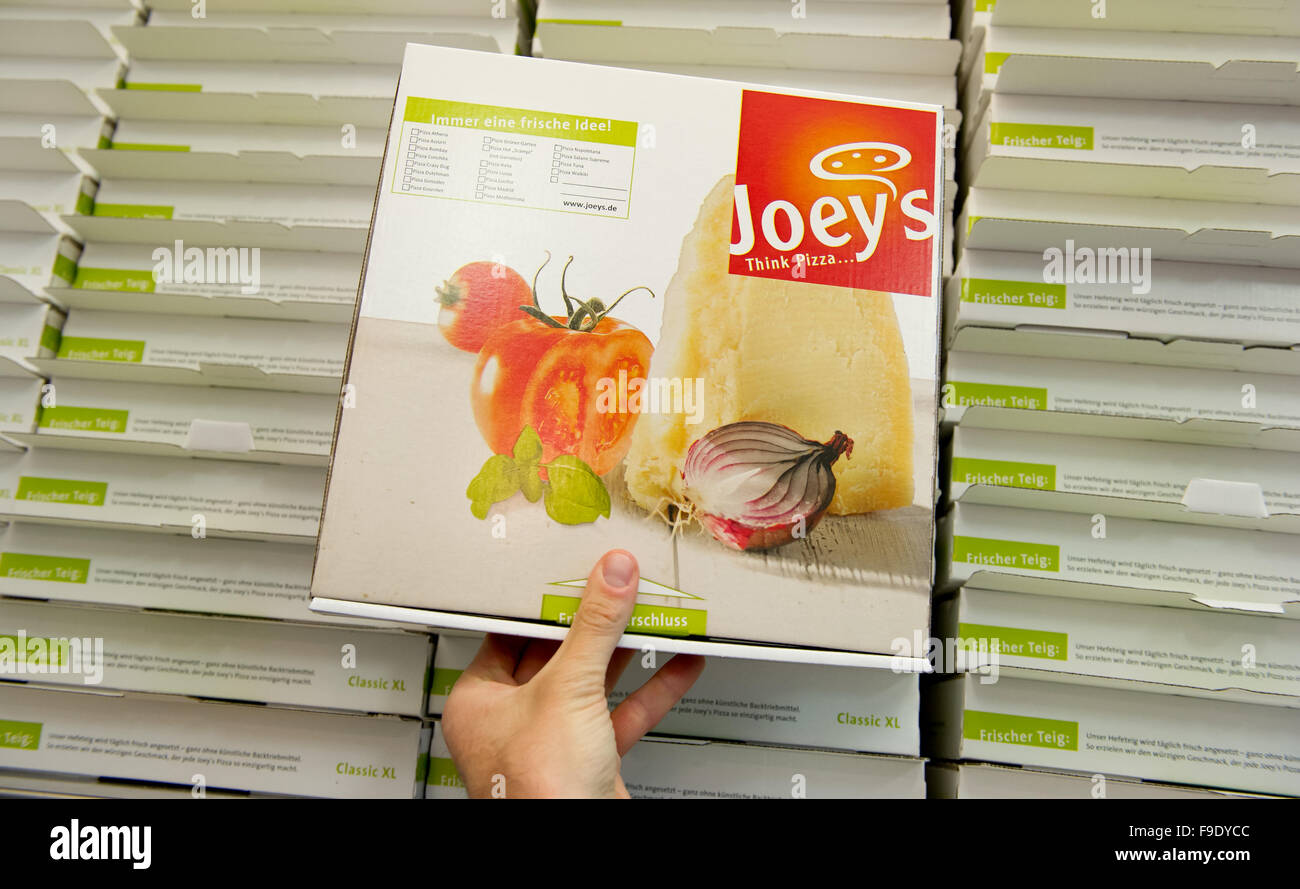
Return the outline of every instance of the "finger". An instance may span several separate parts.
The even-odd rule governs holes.
[[[484,680],[515,685],[514,673],[521,653],[528,641],[526,638],[497,634],[488,634],[463,675]]]
[[[636,652],[636,650],[628,648],[618,648],[611,657],[605,679],[605,696],[609,696],[621,678]]]
[[[639,739],[656,726],[693,685],[704,669],[705,661],[701,656],[680,654],[673,657],[643,685],[624,700],[611,713],[619,756],[623,756]]]
[[[514,673],[514,680],[520,684],[528,683],[554,655],[560,644],[559,640],[549,640],[533,639],[525,646]]]
[[[571,626],[552,663],[570,678],[582,681],[590,680],[594,688],[600,689],[618,639],[624,632],[632,614],[639,582],[639,572],[635,557],[623,550],[612,550],[604,555],[590,573],[584,593]]]

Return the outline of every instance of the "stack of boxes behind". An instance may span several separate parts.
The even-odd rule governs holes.
[[[933,768],[934,787],[950,794],[1100,795],[1098,773],[1265,794],[1300,795],[1300,545],[1300,254],[1296,248],[1300,171],[1300,47],[1294,3],[1242,22],[1236,9],[1160,2],[1097,19],[1087,4],[977,0],[965,4],[963,184],[958,266],[946,293],[945,464],[947,513],[941,527],[936,632],[998,658],[998,680],[971,675],[938,681],[927,698],[929,753],[955,762]],[[1005,772],[980,762],[1076,771],[1077,777]],[[1186,33],[1148,32],[1158,7]]]
[[[622,763],[633,796],[923,796],[922,737],[926,738],[931,796],[1300,794],[1300,557],[1300,256],[1294,245],[1300,198],[1300,31],[1293,1],[1245,13],[1161,0],[1101,17],[1071,0],[961,0],[953,42],[943,1],[786,3],[541,1],[535,53],[556,58],[943,104],[957,133],[957,68],[961,72],[963,214],[954,234],[951,153],[945,243],[959,247],[946,298],[945,485],[934,637],[961,638],[981,651],[985,673],[942,677],[923,691],[910,672],[715,659],[690,695]],[[510,53],[518,30],[510,4],[455,0],[430,17],[419,0],[228,0],[196,20],[190,0],[156,0],[148,16],[125,0],[83,0],[79,9],[0,3],[0,215],[0,639],[61,639],[46,660],[88,659],[99,679],[45,671],[31,652],[0,691],[0,791],[108,795],[151,793],[463,797],[437,723],[450,685],[473,657],[474,637],[426,635],[325,617],[307,610],[308,582],[347,336],[402,48],[407,41]],[[638,653],[612,702],[648,679],[657,657]]]
[[[4,136],[27,173],[1,176],[7,226],[24,234],[5,240],[2,312],[15,313],[0,383],[6,450],[0,453],[0,594],[0,627],[15,640],[37,640],[16,658],[18,683],[0,686],[0,717],[12,742],[0,743],[0,786],[14,791],[110,795],[141,792],[114,780],[157,782],[154,791],[388,797],[422,796],[429,735],[422,721],[432,648],[430,636],[324,617],[308,611],[308,584],[351,313],[402,48],[408,40],[512,52],[517,22],[503,4],[465,3],[440,19],[408,14],[420,4],[330,4],[325,16],[303,4],[227,3],[195,19],[186,0],[153,3],[149,21],[121,0],[112,11],[1,6],[8,40],[28,31],[28,60],[5,57]],[[50,27],[85,38],[71,43],[84,55],[129,52],[131,63],[57,65],[37,37]],[[82,672],[41,671],[36,644],[58,638],[45,663],[83,665]],[[48,124],[77,153],[69,157],[40,147]],[[34,77],[54,106],[24,99]]]

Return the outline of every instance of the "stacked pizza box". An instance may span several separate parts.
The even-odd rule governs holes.
[[[115,85],[125,69],[122,53],[109,29],[115,25],[131,28],[142,20],[141,11],[124,2],[53,8],[42,4],[0,4],[0,226],[5,234],[0,240],[0,434],[32,432],[42,379],[31,359],[53,356],[65,313],[49,289],[70,282],[82,247],[75,233],[61,218],[91,204],[95,191],[94,171],[79,158],[78,149],[96,147],[111,132],[106,110],[92,95],[95,88]],[[13,451],[14,443],[0,440],[0,448]]]
[[[0,389],[0,633],[0,663],[9,655],[0,694],[0,784],[16,792],[98,795],[140,793],[117,782],[153,782],[156,793],[406,797],[422,795],[429,728],[423,721],[432,638],[423,633],[315,614],[308,609],[308,588],[334,418],[356,395],[340,389],[347,335],[403,46],[408,40],[512,53],[518,24],[511,3],[443,3],[434,16],[423,3],[289,0],[197,6],[185,0],[154,2],[148,11],[106,0],[79,10],[0,5],[4,36],[4,165],[0,183],[24,189],[3,205],[35,260],[5,258]],[[36,202],[34,182],[58,184],[60,201]],[[44,145],[79,148],[72,157]]]
[[[920,758],[918,674],[856,667],[774,662],[711,657],[700,679],[649,735],[622,757],[622,776],[631,796],[641,798],[918,798],[924,795],[923,763]],[[481,636],[443,633],[438,636],[427,707],[433,717],[441,717],[451,687],[469,665],[481,642]],[[450,757],[442,727],[434,720],[425,799],[465,798],[467,790]],[[670,655],[648,650],[635,654],[609,697],[614,708],[645,683]]]
[[[1104,795],[1107,777],[1267,794],[1300,795],[1300,378],[1300,75],[1300,4],[1288,1],[1247,9],[1210,3],[1087,4],[1050,0],[965,0],[957,17],[964,43],[958,265],[945,293],[945,517],[941,524],[936,620],[950,663],[964,661],[970,672],[937,680],[926,697],[928,752],[951,762],[932,771],[938,793]],[[1025,767],[1015,775],[978,762]]]

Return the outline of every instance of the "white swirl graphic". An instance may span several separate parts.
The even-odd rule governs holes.
[[[817,154],[810,160],[809,169],[815,177],[828,180],[870,180],[886,185],[896,200],[897,196],[897,187],[889,178],[876,174],[891,172],[907,166],[911,160],[911,153],[905,148],[896,144],[880,142],[852,142],[828,147]],[[848,160],[858,160],[866,158],[866,172],[839,172],[845,165],[845,159],[830,159],[839,154],[848,154]],[[891,162],[891,153],[895,159]]]

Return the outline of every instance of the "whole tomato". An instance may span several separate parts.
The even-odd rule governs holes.
[[[608,308],[598,301],[582,302],[565,295],[566,306],[574,307],[569,317],[544,315],[535,305],[528,315],[495,329],[481,348],[471,384],[471,399],[477,426],[494,453],[510,455],[524,426],[533,426],[543,443],[543,463],[563,454],[578,456],[598,475],[605,475],[621,461],[628,449],[637,413],[601,409],[610,402],[608,397],[598,406],[598,394],[625,381],[645,378],[654,346],[638,328],[608,316]]]
[[[529,285],[515,270],[497,263],[481,261],[464,265],[435,290],[439,305],[438,324],[444,338],[457,349],[477,353],[490,334],[498,327],[520,316],[519,306],[532,300]]]

